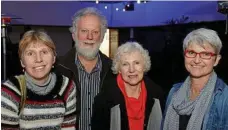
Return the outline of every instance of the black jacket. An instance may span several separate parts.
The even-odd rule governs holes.
[[[56,66],[61,73],[66,76],[70,75],[69,71],[66,71],[66,69],[71,70],[72,73],[73,71],[74,77],[74,81],[76,85],[77,89],[77,116],[80,117],[80,113],[81,99],[80,86],[78,72],[77,67],[75,61],[76,48],[72,48],[65,56],[61,57],[60,56],[57,60]],[[99,52],[102,63],[102,71],[100,75],[100,89],[101,89],[103,85],[107,78],[108,79],[110,78],[108,77],[113,77],[113,75],[111,69],[112,62],[111,59],[106,56],[100,52]],[[78,119],[80,118],[77,118],[77,125],[79,120]]]
[[[129,126],[126,108],[125,104],[125,100],[123,95],[117,84],[116,78],[112,79],[110,79],[107,85],[108,86],[104,88],[102,92],[101,92],[95,97],[93,107],[93,113],[91,122],[92,128],[92,130],[109,130],[110,128],[110,109],[115,106],[119,104],[120,104],[121,122],[121,130],[129,130]],[[144,126],[144,130],[146,130],[148,121],[152,108],[154,104],[154,98],[160,99],[163,100],[163,92],[161,88],[148,78],[144,77],[145,84],[147,92],[146,106],[145,115]]]

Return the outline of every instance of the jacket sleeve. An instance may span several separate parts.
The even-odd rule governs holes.
[[[223,85],[226,87],[223,90],[222,95],[220,96],[216,96],[221,98],[218,98],[217,103],[216,103],[218,107],[218,111],[220,112],[215,112],[221,114],[217,117],[220,117],[220,121],[221,119],[220,123],[212,123],[214,124],[218,124],[219,128],[217,129],[221,128],[220,129],[228,130],[228,85]]]
[[[99,94],[94,98],[93,111],[91,121],[91,130],[109,130],[110,123],[109,120],[110,122],[109,114],[110,114],[107,106],[108,104],[104,102],[106,102],[104,96],[103,98],[101,93]]]
[[[66,111],[64,116],[64,120],[62,124],[62,130],[66,129],[70,129],[73,130],[77,128],[75,128],[76,124],[76,101],[77,103],[76,96],[76,88],[75,83],[71,80],[68,87],[66,94],[64,95],[64,99],[66,99],[66,105],[65,103],[66,109]]]
[[[20,91],[13,83],[8,80],[2,84],[1,87],[1,127],[3,130],[6,129],[10,129],[12,130],[19,129],[19,104],[21,96],[20,95]]]
[[[226,113],[224,115],[226,115],[226,116],[224,116],[225,123],[224,124],[225,124],[225,128],[224,129],[228,129],[228,96],[226,96],[226,98],[225,98],[225,103],[224,103],[225,105],[224,106],[226,106],[224,108],[225,109],[225,112],[224,113]],[[225,93],[228,94],[228,93]],[[228,86],[227,86],[228,87]],[[228,91],[227,92],[228,92]]]

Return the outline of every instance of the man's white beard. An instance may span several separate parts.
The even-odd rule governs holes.
[[[79,46],[78,41],[75,41],[75,45],[77,53],[81,55],[87,59],[87,60],[91,60],[95,59],[99,51],[99,50],[101,43],[100,43],[95,47],[97,48],[83,48]],[[95,44],[97,44],[96,42]]]

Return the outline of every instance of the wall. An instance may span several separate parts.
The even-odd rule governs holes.
[[[68,29],[70,27],[66,26],[65,27],[55,26],[31,26],[32,29],[43,29],[50,35],[52,39],[56,44],[57,52],[58,56],[62,56],[63,55],[72,47],[72,39],[71,34]],[[20,39],[20,35],[24,32],[24,30],[23,26],[10,26],[12,27],[12,31],[9,34],[10,39],[12,42],[14,44],[18,43]]]

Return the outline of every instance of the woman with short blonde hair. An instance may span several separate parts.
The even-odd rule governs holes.
[[[72,79],[74,77],[67,77],[59,73],[53,69],[56,57],[56,48],[54,43],[45,31],[40,31],[32,30],[25,33],[19,44],[19,50],[18,52],[24,72],[24,74],[11,77],[6,81],[2,83],[1,90],[1,125],[2,129],[22,129],[26,130],[45,129],[75,129],[76,113],[76,89],[75,84]]]

